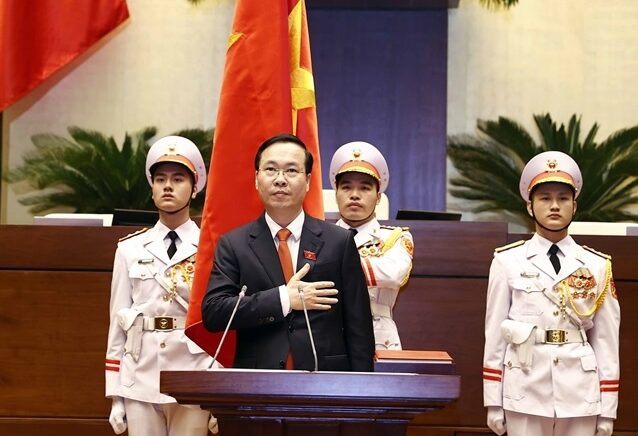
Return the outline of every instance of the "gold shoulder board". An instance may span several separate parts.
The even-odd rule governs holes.
[[[380,228],[392,230],[396,228],[400,228],[404,231],[409,231],[410,228],[408,227],[388,226],[390,225],[380,225]]]
[[[606,259],[611,260],[611,256],[607,254],[600,252],[592,248],[585,245],[582,245],[583,248],[597,255]]]
[[[521,245],[525,243],[525,240],[520,240],[513,243],[500,247],[496,248],[494,251],[498,253],[514,248]]]
[[[149,228],[144,228],[137,231],[127,235],[119,239],[118,242],[120,242],[145,232],[149,230]]]

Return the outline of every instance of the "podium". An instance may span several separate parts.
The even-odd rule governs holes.
[[[218,418],[221,436],[288,436],[292,435],[313,436],[401,436],[406,434],[408,424],[414,417],[431,410],[441,409],[458,398],[460,394],[460,375],[392,373],[319,372],[269,370],[216,369],[205,371],[162,371],[160,378],[160,391],[174,397],[180,404],[198,404]]]

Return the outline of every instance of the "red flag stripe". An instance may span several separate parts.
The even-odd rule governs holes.
[[[65,0],[38,0],[37,7],[30,1],[8,0],[0,1],[0,66],[0,111],[13,103],[81,54],[127,19],[129,15],[125,0],[95,0],[87,1]]]

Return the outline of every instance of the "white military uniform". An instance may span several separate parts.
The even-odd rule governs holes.
[[[413,246],[413,238],[409,231],[399,227],[381,226],[375,218],[356,228],[355,242],[360,254],[362,267],[366,277],[370,299],[376,347],[378,349],[401,349],[401,344],[397,328],[392,316],[392,311],[397,299],[401,287],[408,281],[412,266]],[[339,220],[336,224],[344,228],[351,228],[343,220]]]
[[[170,229],[159,222],[151,229],[123,239],[118,244],[114,263],[110,307],[110,322],[106,360],[106,396],[157,404],[175,403],[175,399],[159,392],[159,378],[161,370],[182,370],[207,369],[213,359],[184,334],[184,324],[194,269],[195,255],[199,238],[199,228],[191,219],[175,229],[181,242],[172,258],[168,258],[166,236]],[[206,426],[209,413],[204,413],[198,424]]]
[[[556,274],[547,255],[551,242],[536,234],[528,241],[512,244],[496,251],[490,269],[487,299],[483,372],[485,406],[498,406],[507,411],[552,418],[589,417],[597,415],[615,419],[618,400],[619,374],[619,358],[618,354],[620,311],[611,270],[611,262],[608,256],[580,246],[569,236],[558,242],[561,270]]]

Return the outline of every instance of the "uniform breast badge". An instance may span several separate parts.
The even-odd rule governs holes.
[[[384,245],[384,241],[380,239],[377,239],[370,241],[361,246],[358,250],[361,257],[376,256],[380,256]]]
[[[582,267],[573,273],[566,279],[568,285],[571,289],[572,298],[587,299],[585,298],[594,299],[596,296],[596,292],[591,290],[596,287],[596,281],[589,269]]]

